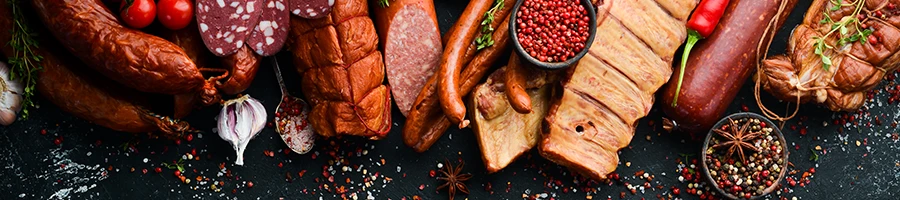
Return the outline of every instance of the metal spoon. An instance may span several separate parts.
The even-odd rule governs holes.
[[[276,77],[280,87],[282,95],[281,101],[275,111],[275,121],[276,131],[281,137],[287,146],[296,153],[301,154],[308,153],[314,145],[316,136],[315,132],[307,122],[308,115],[310,111],[309,105],[301,99],[296,97],[290,96],[285,86],[276,57],[270,57],[274,67]]]

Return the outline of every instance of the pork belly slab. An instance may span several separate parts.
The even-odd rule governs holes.
[[[648,114],[654,101],[653,95],[661,86],[667,82],[672,72],[672,59],[676,50],[684,41],[687,35],[685,24],[689,14],[697,4],[698,0],[604,0],[598,10],[598,27],[594,42],[587,55],[575,66],[568,68],[562,78],[561,86],[554,94],[554,100],[542,126],[542,138],[539,145],[540,153],[546,158],[583,175],[596,179],[606,179],[608,174],[614,171],[619,161],[617,151],[629,144],[633,136],[638,120]]]

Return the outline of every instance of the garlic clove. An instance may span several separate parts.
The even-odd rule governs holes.
[[[21,94],[24,92],[24,85],[18,81],[14,81],[10,79],[10,68],[4,63],[0,61],[0,125],[7,126],[13,123],[16,118],[16,114],[22,110],[23,106],[23,98]]]
[[[237,153],[237,158],[235,164],[239,165],[243,165],[243,154],[249,142],[264,128],[266,121],[266,112],[262,104],[258,100],[251,98],[248,94],[238,98],[226,101],[222,109],[217,117],[218,121],[217,127],[218,133],[223,140],[230,142]]]

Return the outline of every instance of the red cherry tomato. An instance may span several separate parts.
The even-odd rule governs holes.
[[[145,27],[149,25],[154,21],[156,14],[156,6],[152,0],[123,0],[120,7],[122,20],[130,27],[139,29]]]
[[[182,29],[188,25],[192,21],[193,15],[193,5],[190,0],[160,0],[157,5],[158,9],[156,10],[158,11],[157,15],[160,21],[163,25],[169,29],[174,30]]]

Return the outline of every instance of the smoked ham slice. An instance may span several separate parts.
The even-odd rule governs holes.
[[[575,66],[568,68],[562,78],[561,86],[555,93],[554,101],[542,127],[542,138],[539,146],[541,154],[546,158],[579,173],[594,179],[605,179],[608,173],[614,171],[618,163],[617,151],[627,146],[633,137],[637,121],[648,114],[654,101],[653,94],[668,81],[672,71],[672,62],[674,54],[687,36],[685,24],[688,15],[699,1],[693,0],[604,0],[598,10],[598,27],[594,42],[587,55]]]

